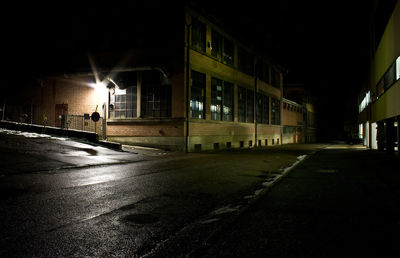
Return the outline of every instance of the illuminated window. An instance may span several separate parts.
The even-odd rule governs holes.
[[[233,121],[233,84],[214,78],[212,78],[211,85],[211,104],[210,108],[211,112],[211,120],[216,120]]]
[[[205,24],[201,22],[197,19],[196,18],[192,18],[192,40],[191,44],[193,48],[199,51],[205,52],[206,50],[206,28]]]
[[[204,119],[205,117],[205,112],[204,108],[205,100],[206,75],[192,70],[191,74],[192,82],[191,88],[190,109],[190,117],[193,118]]]
[[[119,118],[133,118],[137,117],[137,77],[135,72],[125,72],[123,73],[119,73],[114,80],[118,85],[111,91],[110,98],[110,117],[118,119]]]
[[[239,122],[244,122],[253,123],[254,121],[254,91],[247,89],[243,87],[238,87],[238,118]]]
[[[228,121],[233,121],[233,117],[234,101],[233,85],[232,83],[224,82],[224,86],[223,105],[223,120]]]

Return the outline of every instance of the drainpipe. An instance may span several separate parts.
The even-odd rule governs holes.
[[[190,87],[190,50],[189,46],[190,38],[190,28],[192,24],[185,24],[187,27],[187,32],[186,30],[187,35],[186,44],[186,59],[187,57],[186,64],[186,147],[185,149],[187,154],[189,151],[189,119],[190,111],[189,113],[190,106],[190,102],[189,97],[190,97],[189,93]]]
[[[257,137],[258,139],[257,132],[258,123],[257,118],[258,112],[257,103],[258,99],[257,101],[257,65],[256,63],[255,75],[254,92],[254,97],[255,109],[254,107],[255,113],[254,119],[255,121],[255,142],[254,146],[259,147],[258,144]]]

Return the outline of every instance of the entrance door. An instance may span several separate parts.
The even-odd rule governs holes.
[[[56,104],[55,107],[55,126],[58,127],[62,127],[62,128],[66,127],[66,117],[68,114],[68,104]]]

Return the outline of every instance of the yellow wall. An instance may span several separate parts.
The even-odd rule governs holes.
[[[390,66],[400,54],[400,1],[398,1],[380,42],[377,49],[372,67],[371,80],[371,91],[376,94],[376,86],[377,84]],[[400,115],[400,79],[394,84],[372,105],[371,114],[371,120],[374,122],[384,119]]]

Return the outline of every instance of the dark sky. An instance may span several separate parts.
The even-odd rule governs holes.
[[[366,77],[369,57],[370,15],[371,0],[300,1],[296,0],[224,1],[197,1],[203,9],[223,22],[227,28],[241,38],[250,42],[284,67],[288,72],[285,78],[285,83],[303,83],[315,93],[321,111],[325,113],[326,123],[330,123],[330,119],[338,124],[354,115],[356,95]],[[94,32],[103,31],[106,38],[112,30],[116,36],[119,28],[129,29],[129,11],[135,12],[136,1],[121,5],[115,2],[97,3],[92,5],[58,1],[52,4],[46,3],[15,4],[4,7],[4,16],[0,19],[4,27],[3,48],[5,55],[4,61],[7,65],[8,78],[23,74],[31,76],[37,73],[45,73],[57,67],[60,59],[62,65],[72,64],[73,60],[86,59],[85,53],[86,49],[85,34],[93,28]],[[165,4],[161,7],[167,12],[169,8],[176,8],[175,4],[168,7],[164,6],[167,1],[146,1],[146,3],[155,6],[160,2]],[[123,40],[126,33],[122,31],[116,41]],[[108,21],[113,24],[113,28],[107,28]]]

